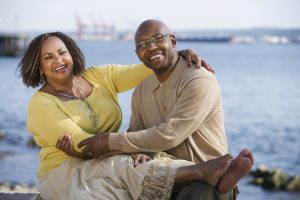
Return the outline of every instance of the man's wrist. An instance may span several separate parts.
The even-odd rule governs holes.
[[[109,133],[108,140],[108,147],[109,151],[118,150],[123,151],[121,150],[122,138],[121,140],[122,133]]]
[[[104,137],[105,143],[105,147],[106,153],[109,152],[110,152],[109,143],[109,137],[110,133],[105,133]]]

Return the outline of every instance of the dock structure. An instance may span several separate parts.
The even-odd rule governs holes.
[[[0,56],[18,56],[22,54],[25,50],[27,46],[28,41],[28,37],[24,35],[5,34],[0,34]]]

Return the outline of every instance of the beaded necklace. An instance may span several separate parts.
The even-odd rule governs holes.
[[[98,128],[98,122],[97,115],[91,107],[86,100],[86,95],[84,95],[83,87],[80,82],[77,78],[75,79],[74,77],[74,81],[75,85],[76,86],[80,97],[76,97],[74,94],[70,94],[63,91],[48,83],[47,84],[54,90],[58,97],[59,96],[64,97],[73,100],[81,100],[80,102],[81,108],[89,114],[89,117],[92,122],[93,126],[93,129],[96,131]]]
[[[58,96],[65,97],[72,100],[76,100],[79,99],[84,100],[86,99],[86,95],[83,94],[83,88],[81,84],[78,80],[74,78],[74,81],[77,88],[78,92],[80,96],[81,97],[77,97],[73,94],[70,94],[63,91],[52,85],[48,83],[47,83],[55,92]]]

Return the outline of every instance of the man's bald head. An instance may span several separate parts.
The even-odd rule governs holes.
[[[139,25],[135,34],[136,52],[139,58],[146,66],[154,71],[159,81],[164,81],[169,76],[176,64],[179,58],[176,48],[176,39],[174,35],[170,33],[169,28],[162,22],[158,20],[151,19],[143,22]]]
[[[135,35],[135,42],[137,42],[137,37],[138,39],[141,35],[142,36],[147,33],[159,32],[161,33],[170,34],[170,31],[166,24],[158,20],[153,19],[149,19],[141,23],[137,29]]]

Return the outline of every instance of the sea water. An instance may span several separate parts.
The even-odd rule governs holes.
[[[190,48],[194,49],[215,69],[222,93],[226,130],[230,153],[236,156],[242,148],[247,147],[252,150],[255,157],[254,169],[261,165],[265,165],[272,168],[280,168],[291,175],[300,175],[300,169],[300,88],[300,44],[281,45],[259,44],[197,43],[179,43],[177,49]],[[28,103],[35,90],[24,86],[16,70],[20,58],[8,58],[0,57],[0,132],[6,136],[0,142],[0,182],[36,184],[36,172],[39,158],[38,149],[29,148],[26,143],[30,137],[26,129],[26,111]],[[130,42],[78,42],[86,58],[87,66],[94,66],[111,63],[118,64],[130,64],[139,62],[134,50],[134,44]],[[300,193],[275,192],[263,190],[259,187],[247,184],[252,177],[247,177],[240,182],[239,186],[241,193],[239,199],[299,199]],[[130,101],[132,90],[119,95],[119,99],[123,112],[123,121],[121,130],[125,131],[128,126],[130,115]]]

